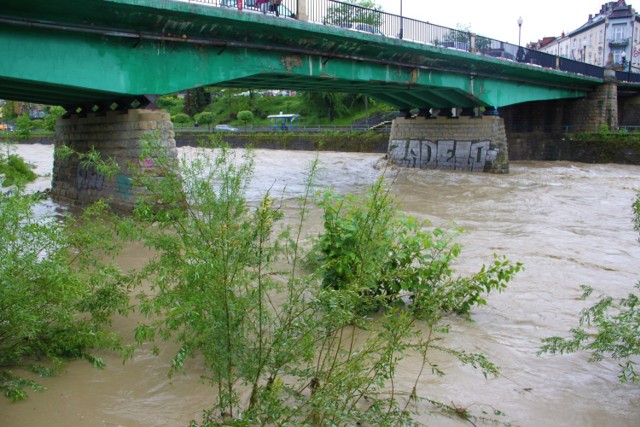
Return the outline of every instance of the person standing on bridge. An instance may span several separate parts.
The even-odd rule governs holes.
[[[276,16],[279,17],[279,6],[281,5],[282,1],[283,0],[271,0],[271,10],[274,11]]]
[[[264,14],[266,14],[269,9],[270,4],[270,0],[257,0],[255,4],[262,12]]]

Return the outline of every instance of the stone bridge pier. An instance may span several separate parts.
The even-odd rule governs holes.
[[[500,173],[509,173],[507,141],[503,119],[497,116],[419,117],[412,118],[398,118],[393,121],[391,132],[388,153],[389,160],[398,166],[428,169],[442,169],[477,172]]]
[[[84,206],[103,199],[118,211],[131,211],[135,207],[136,199],[143,189],[134,186],[131,178],[133,165],[140,165],[140,142],[147,134],[153,134],[160,145],[166,149],[169,157],[177,158],[177,153],[172,122],[168,113],[162,110],[131,109],[126,111],[109,111],[105,113],[88,113],[84,115],[74,114],[67,118],[59,117],[56,125],[55,148],[65,145],[80,153],[87,153],[92,147],[100,153],[103,159],[112,159],[119,165],[119,172],[112,178],[103,176],[92,167],[85,167],[77,156],[72,156],[66,159],[54,159],[52,186],[51,194],[54,199],[78,206]],[[154,170],[153,159],[145,159],[141,166],[147,169],[147,173],[162,173]]]

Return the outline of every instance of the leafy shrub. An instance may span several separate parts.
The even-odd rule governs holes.
[[[197,123],[201,125],[206,125],[210,126],[213,122],[213,114],[210,112],[202,112],[195,115],[194,118]]]
[[[15,133],[19,138],[24,139],[28,139],[34,127],[28,114],[24,114],[17,117]]]
[[[37,176],[33,170],[33,166],[25,162],[23,158],[15,154],[4,155],[0,154],[0,175],[3,175],[2,184],[4,187],[16,185],[22,185],[35,180]]]
[[[442,311],[468,315],[473,307],[487,303],[482,295],[495,290],[502,291],[508,281],[523,267],[519,263],[512,265],[504,259],[497,257],[489,267],[484,267],[476,275],[466,278],[454,278],[451,264],[459,255],[462,249],[454,241],[457,232],[450,232],[437,228],[429,230],[414,218],[401,215],[381,177],[364,196],[337,196],[327,192],[320,204],[324,212],[324,231],[316,244],[316,252],[309,258],[318,260],[323,276],[323,285],[334,290],[349,289],[360,296],[361,311],[368,312],[399,302],[401,294],[411,299],[413,309],[424,318],[429,319]]]
[[[181,125],[185,125],[185,124],[190,122],[191,118],[186,114],[182,113],[179,113],[172,117],[172,121],[177,124]]]
[[[54,132],[56,124],[57,118],[61,116],[65,113],[65,109],[60,106],[52,106],[49,111],[48,115],[44,119],[44,128],[49,131]]]
[[[41,375],[51,375],[57,372],[66,359],[84,358],[97,367],[103,366],[103,361],[89,352],[93,348],[119,348],[119,337],[106,329],[114,312],[125,313],[128,307],[128,296],[125,277],[109,262],[98,262],[99,257],[115,253],[118,249],[111,227],[113,217],[108,216],[106,205],[99,204],[89,209],[77,220],[68,219],[64,222],[36,217],[32,209],[38,198],[26,194],[19,188],[9,194],[0,194],[0,338],[0,388],[9,399],[18,400],[28,397],[25,388],[43,389],[36,382],[19,377],[12,369],[27,368]]]
[[[184,99],[179,97],[175,95],[165,95],[157,98],[156,101],[156,105],[160,108],[166,110],[172,117],[180,113],[183,113],[184,105]]]
[[[191,426],[236,425],[410,425],[409,403],[420,398],[417,391],[386,390],[394,380],[398,363],[407,352],[416,352],[435,374],[443,374],[426,356],[432,351],[446,352],[492,376],[498,369],[482,354],[467,353],[440,345],[440,335],[445,329],[437,325],[444,314],[454,309],[468,314],[470,307],[482,303],[481,290],[501,288],[520,266],[491,267],[468,279],[448,279],[452,257],[440,257],[427,265],[413,265],[412,251],[422,248],[441,254],[453,252],[446,237],[431,237],[413,247],[414,220],[399,220],[394,201],[379,182],[370,192],[369,198],[346,209],[355,219],[344,219],[338,211],[339,197],[327,193],[327,210],[335,218],[336,230],[319,239],[345,256],[323,257],[321,270],[303,272],[300,265],[304,225],[311,206],[310,198],[317,162],[312,165],[305,194],[300,199],[299,220],[289,228],[278,224],[284,215],[275,198],[268,193],[255,203],[248,202],[244,194],[253,176],[253,154],[249,151],[241,158],[226,146],[210,150],[203,148],[177,169],[157,149],[157,142],[151,138],[145,141],[141,156],[156,158],[155,167],[164,169],[162,182],[141,173],[135,180],[149,192],[136,209],[136,217],[147,225],[142,234],[146,244],[158,255],[144,269],[143,279],[151,283],[151,289],[139,295],[140,307],[147,320],[135,329],[138,343],[172,338],[179,344],[170,366],[170,375],[182,370],[186,359],[197,355],[206,373],[202,377],[216,389],[214,405],[204,412],[202,423],[193,422]],[[390,289],[412,289],[413,307],[408,309],[375,288],[377,283]],[[442,278],[443,291],[436,291],[426,283],[408,283],[423,277]],[[374,320],[362,315],[363,298],[367,306],[384,308]],[[407,224],[411,225],[403,238],[392,235]],[[383,270],[375,267],[374,258],[382,256]],[[388,242],[394,244],[395,255],[386,255]],[[249,386],[248,396],[240,395],[241,385]],[[350,237],[340,236],[338,228],[350,231]],[[425,266],[439,273],[419,273]],[[427,334],[418,333],[425,327],[421,319],[426,319]],[[331,282],[326,278],[330,271],[335,273]],[[341,286],[322,286],[323,281]],[[349,248],[338,248],[342,242]]]
[[[254,115],[251,111],[245,110],[238,112],[237,119],[243,122],[245,126],[254,119]]]

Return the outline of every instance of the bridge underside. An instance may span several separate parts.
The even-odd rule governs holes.
[[[324,26],[219,8],[177,2],[145,0],[86,0],[80,9],[73,0],[53,0],[46,3],[35,0],[8,0],[0,13],[0,44],[4,46],[0,66],[0,98],[69,106],[116,102],[123,105],[140,96],[165,94],[208,85],[228,87],[360,93],[382,100],[400,109],[491,106],[499,107],[528,101],[583,97],[597,84],[597,80],[442,48]],[[261,34],[253,40],[246,34]]]

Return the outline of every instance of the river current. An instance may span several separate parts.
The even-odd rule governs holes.
[[[426,374],[419,386],[419,394],[479,413],[483,411],[502,422],[523,426],[640,426],[640,387],[618,382],[615,362],[587,363],[588,355],[536,356],[542,337],[564,334],[577,323],[580,310],[590,304],[580,299],[582,285],[591,285],[599,293],[624,297],[640,278],[640,243],[633,229],[631,204],[640,185],[640,166],[600,165],[560,162],[512,162],[508,176],[408,169],[391,171],[397,175],[392,187],[405,212],[443,227],[455,224],[467,230],[459,239],[464,247],[457,268],[462,274],[477,271],[483,263],[489,263],[496,252],[525,265],[504,293],[489,295],[487,306],[474,309],[471,322],[451,317],[447,345],[475,352],[483,352],[502,369],[500,377],[485,379],[482,374],[442,356],[437,363],[447,373],[442,379]],[[200,411],[212,405],[211,387],[201,384],[197,364],[192,361],[185,374],[169,380],[167,374],[171,351],[164,351],[156,358],[147,347],[124,365],[116,354],[103,353],[107,367],[99,371],[83,361],[70,362],[61,376],[39,379],[49,390],[30,393],[29,399],[15,403],[0,398],[0,427],[36,426],[186,426],[191,419],[200,420]],[[255,199],[266,190],[284,191],[292,197],[301,192],[308,167],[315,152],[257,150],[256,155],[256,177],[248,196]],[[319,154],[322,168],[319,183],[342,192],[360,192],[379,175],[380,154],[324,152]],[[51,185],[52,145],[18,145],[16,151],[35,165],[42,176],[31,188],[41,191]],[[139,266],[145,261],[145,251],[130,245],[121,257],[123,269]],[[459,419],[431,416],[424,411],[417,421],[431,426],[462,426],[471,424]],[[420,361],[405,358],[400,381],[412,386],[412,371]],[[136,318],[115,320],[114,328],[130,338]],[[66,208],[50,201],[41,206],[44,213]],[[505,416],[493,416],[494,409],[504,412]],[[182,154],[194,149],[180,148]]]

